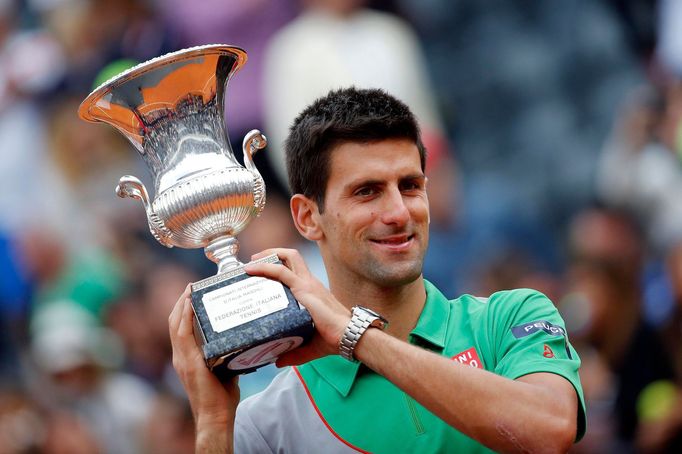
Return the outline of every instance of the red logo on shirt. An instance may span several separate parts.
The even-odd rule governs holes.
[[[551,348],[546,344],[544,344],[544,349],[543,356],[547,358],[554,358],[555,356]]]
[[[467,365],[474,367],[483,369],[482,363],[474,347],[472,347],[452,357],[451,359],[455,360],[462,364]]]

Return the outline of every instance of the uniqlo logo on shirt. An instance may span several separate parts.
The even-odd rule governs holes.
[[[474,347],[472,347],[464,351],[453,356],[451,359],[455,360],[462,364],[467,365],[474,367],[483,369],[482,363]]]

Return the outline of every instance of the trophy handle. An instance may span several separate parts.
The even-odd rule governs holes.
[[[267,143],[267,139],[259,130],[255,129],[247,133],[243,140],[243,149],[244,163],[246,167],[254,176],[254,205],[259,216],[262,211],[266,202],[265,189],[265,184],[258,170],[253,161],[253,156],[257,151],[266,147]]]
[[[172,234],[158,215],[152,209],[149,199],[148,193],[145,186],[136,176],[127,175],[120,178],[119,183],[115,189],[116,194],[122,198],[133,198],[141,201],[147,215],[149,228],[152,234],[157,241],[168,248],[172,248],[171,238]]]

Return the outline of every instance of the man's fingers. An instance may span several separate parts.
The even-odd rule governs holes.
[[[285,265],[295,273],[301,275],[305,273],[308,273],[308,269],[302,257],[298,251],[294,249],[278,249],[277,252],[278,257],[282,260]]]
[[[251,257],[252,262],[253,261],[266,257],[266,256],[276,254],[275,249],[270,248],[272,249],[267,249],[255,254],[254,253]]]
[[[291,288],[294,286],[297,277],[292,270],[282,265],[270,263],[252,263],[245,266],[245,270],[249,275],[265,277],[281,282]]]
[[[308,269],[302,257],[298,251],[294,249],[282,248],[271,248],[263,251],[252,256],[250,260],[254,261],[271,255],[277,255],[278,257],[286,266],[297,274],[308,273]]]
[[[189,335],[193,336],[193,310],[190,298],[188,294],[184,301],[180,322],[178,327],[177,332],[179,336],[185,336]]]
[[[178,299],[171,312],[169,316],[169,330],[172,338],[175,332],[177,332],[182,316],[185,304],[185,300],[189,297],[191,290],[191,284],[189,283],[183,292]]]

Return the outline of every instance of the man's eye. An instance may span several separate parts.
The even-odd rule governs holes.
[[[404,190],[416,190],[421,189],[421,185],[419,182],[413,181],[407,181],[409,182],[404,182],[401,186],[403,191]]]
[[[363,187],[356,190],[355,195],[358,196],[369,196],[374,194],[375,192],[374,188],[370,187]]]

